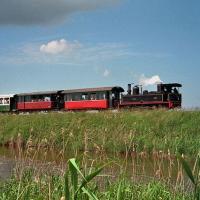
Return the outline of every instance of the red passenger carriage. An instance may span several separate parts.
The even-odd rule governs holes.
[[[116,86],[115,87],[111,87],[91,88],[81,89],[69,90],[65,90],[61,93],[64,95],[64,109],[67,110],[73,110],[92,109],[106,109],[116,107],[119,105],[120,97],[120,93],[125,91],[124,90],[124,89],[120,87]]]
[[[61,102],[61,91],[49,91],[45,92],[41,92],[25,93],[15,95],[16,103],[16,109],[20,111],[24,111],[41,110],[45,110],[58,109],[62,107]]]

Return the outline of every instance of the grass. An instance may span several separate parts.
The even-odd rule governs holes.
[[[106,186],[105,191],[100,191],[96,188],[93,188],[91,192],[96,195],[96,199],[107,200],[160,200],[158,199],[167,200],[193,200],[192,195],[185,195],[171,191],[168,187],[161,183],[157,182],[152,182],[148,184],[133,184],[127,180],[119,180],[111,185]],[[24,175],[23,180],[21,180],[20,191],[19,188],[19,182],[14,179],[10,180],[9,182],[5,183],[1,187],[0,200],[16,200],[17,198],[22,200],[33,199],[41,200],[50,199],[56,199],[54,200],[64,199],[64,185],[63,178],[54,176],[44,178],[43,176],[39,182],[39,183],[34,180],[28,175]],[[79,193],[78,200],[89,200],[88,196],[83,193],[80,195]],[[89,199],[94,199],[93,197]]]
[[[66,200],[129,200],[160,200],[192,200],[194,196],[192,193],[193,189],[183,175],[183,168],[179,164],[176,171],[176,160],[169,157],[165,158],[164,153],[159,151],[159,157],[153,157],[154,163],[154,174],[150,177],[146,177],[144,170],[141,175],[141,168],[148,169],[150,163],[138,162],[138,158],[133,155],[128,156],[127,151],[121,162],[118,154],[113,154],[112,158],[105,152],[96,153],[93,158],[87,150],[88,145],[85,143],[84,152],[81,156],[79,152],[74,152],[78,159],[78,161],[74,159],[65,160],[65,153],[68,151],[65,145],[67,140],[61,141],[60,150],[58,154],[59,158],[59,164],[55,160],[50,163],[47,159],[47,154],[52,152],[42,145],[49,143],[45,140],[39,141],[37,148],[31,145],[31,139],[29,138],[24,149],[19,145],[15,153],[16,165],[12,178],[4,182],[0,183],[0,200],[24,200],[28,199],[39,200],[51,200],[55,199]],[[164,165],[165,159],[169,164],[166,169]],[[88,132],[85,132],[84,138],[88,138]],[[195,166],[200,162],[198,158],[194,165]],[[38,161],[41,157],[42,152],[42,162]],[[173,178],[172,173],[177,174]],[[141,158],[146,155],[142,153]],[[131,143],[127,144],[128,149]],[[147,158],[143,157],[143,161]],[[193,192],[196,192],[195,187]]]
[[[0,200],[8,200],[25,200],[29,199],[38,200],[43,200],[47,199],[51,200],[55,199],[68,200],[115,200],[160,200],[158,199],[167,200],[192,200],[193,198],[192,194],[182,193],[169,188],[168,186],[159,181],[152,181],[148,183],[134,183],[129,179],[125,178],[123,175],[113,182],[106,176],[101,176],[100,185],[98,179],[95,179],[103,169],[102,167],[93,171],[91,170],[92,166],[91,164],[88,175],[81,171],[81,170],[86,172],[87,168],[80,168],[75,159],[70,159],[68,162],[68,168],[65,174],[55,174],[51,172],[39,173],[33,169],[26,169],[20,168],[20,172],[14,174],[13,178],[1,184],[0,185]]]
[[[171,155],[177,153],[191,157],[195,155],[199,152],[200,142],[200,112],[169,111],[161,110],[135,110],[133,111],[126,111],[114,112],[110,111],[95,113],[78,112],[74,113],[37,113],[26,115],[16,115],[4,114],[0,115],[0,140],[2,144],[6,143],[10,146],[16,146],[17,150],[16,159],[19,161],[12,178],[0,184],[0,200],[15,199],[35,199],[86,200],[90,199],[115,200],[127,200],[131,199],[146,200],[155,200],[159,199],[168,200],[187,200],[194,199],[194,195],[189,193],[184,193],[185,188],[192,190],[185,179],[183,172],[184,169],[193,182],[195,195],[199,195],[199,156],[195,164],[198,168],[193,169],[182,159],[174,159]],[[146,159],[147,153],[152,153],[154,173],[153,179],[149,180],[138,181],[137,175],[150,167],[141,161],[138,171],[138,163],[136,158],[131,153],[131,164],[129,153],[134,151],[139,152],[138,157]],[[55,147],[60,162],[59,166],[54,167],[50,164],[47,171],[42,165],[38,167],[38,159],[42,156],[44,163],[48,163],[48,152],[55,151]],[[112,158],[113,164],[102,171],[102,167],[98,168],[99,164],[104,165],[111,160],[106,155],[109,151],[114,153]],[[71,156],[78,157],[79,163],[72,159],[68,161],[68,168],[65,159],[66,152],[70,152]],[[119,162],[119,152],[124,152],[124,162]],[[89,151],[95,151],[96,158],[89,157]],[[175,181],[173,187],[169,187],[173,180],[173,174],[175,174]],[[164,168],[166,158],[169,167]],[[27,162],[31,162],[31,168],[27,168]],[[83,150],[84,154],[80,155],[80,150]],[[105,160],[101,155],[106,156]],[[129,172],[127,178],[127,169]]]
[[[178,157],[182,164],[183,168],[185,171],[188,177],[192,183],[194,188],[194,199],[199,200],[200,200],[200,154],[198,154],[194,165],[193,170],[190,166],[185,160],[186,159],[182,158],[179,154]]]
[[[0,140],[2,144],[10,141],[10,145],[20,139],[26,143],[29,142],[34,145],[38,145],[39,142],[43,141],[44,145],[55,147],[59,147],[64,146],[73,150],[73,151],[82,150],[92,150],[116,152],[126,152],[127,150],[141,152],[163,151],[173,153],[178,152],[182,154],[193,155],[199,153],[200,141],[200,112],[153,110],[146,110],[142,111],[138,110],[132,111],[125,111],[114,113],[110,111],[97,113],[88,113],[84,112],[70,113],[48,113],[44,114],[38,113],[26,115],[10,115],[8,114],[0,115]]]

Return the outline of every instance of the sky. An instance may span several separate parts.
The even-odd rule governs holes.
[[[47,90],[91,87],[112,86],[119,85],[126,89],[128,83],[143,83],[146,89],[156,89],[152,84],[161,81],[165,83],[175,82],[182,83],[183,107],[200,107],[200,94],[199,90],[200,80],[200,0],[194,0],[78,0],[17,0],[1,0],[0,13],[0,94],[16,93]]]

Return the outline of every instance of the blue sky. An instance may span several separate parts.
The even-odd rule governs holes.
[[[3,0],[0,10],[0,93],[12,93],[45,90],[118,85],[125,87],[130,82],[139,83],[142,78],[146,79],[157,76],[165,83],[172,82],[179,82],[183,84],[182,92],[184,107],[193,107],[200,106],[200,94],[199,90],[200,80],[199,76],[200,72],[200,1],[196,0],[87,0],[60,0],[56,1],[50,0],[29,0],[9,1]]]

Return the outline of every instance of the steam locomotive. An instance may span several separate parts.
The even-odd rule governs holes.
[[[39,92],[23,93],[12,95],[0,95],[0,112],[10,112],[14,111],[19,112],[39,111],[58,110],[63,110],[67,111],[76,110],[93,110],[91,109],[99,110],[116,108],[145,107],[156,107],[172,109],[174,108],[181,107],[182,101],[182,96],[178,89],[183,86],[178,83],[163,84],[157,84],[157,91],[152,91],[142,90],[142,86],[138,85],[132,86],[132,84],[128,84],[128,89],[126,94],[124,94],[124,89],[120,86],[92,88],[78,89],[67,90],[47,91]]]

